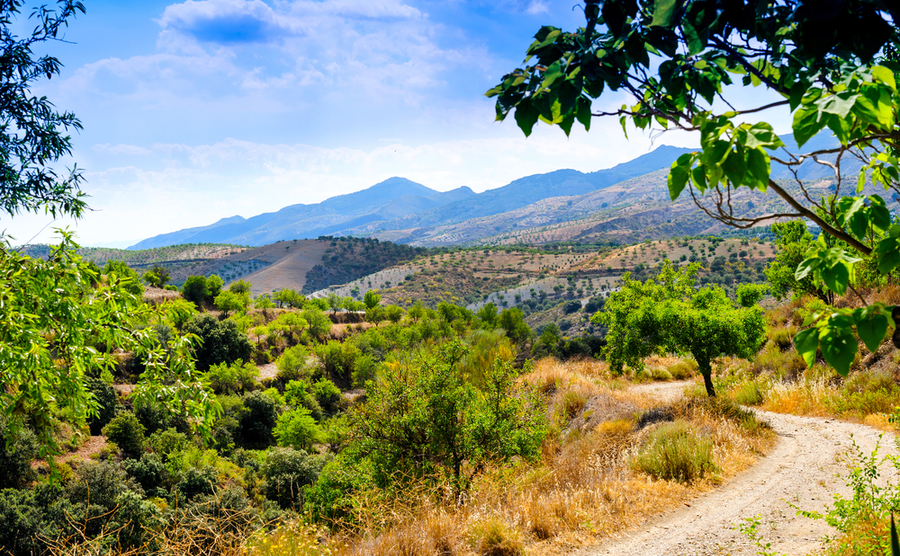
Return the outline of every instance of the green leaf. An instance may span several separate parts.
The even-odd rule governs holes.
[[[819,343],[819,330],[816,328],[811,328],[799,332],[794,338],[794,343],[796,348],[806,363],[807,367],[811,367],[815,362],[816,354]]]
[[[847,92],[844,92],[826,97],[821,104],[821,112],[837,115],[845,119],[856,103],[857,99],[861,95]]]
[[[689,170],[693,160],[693,154],[682,154],[672,165],[667,180],[668,188],[671,200],[676,200],[684,189],[690,176]]]
[[[896,237],[887,237],[880,241],[876,248],[876,254],[879,272],[886,274],[898,266],[900,266],[900,246]],[[891,231],[895,228],[893,225]]]
[[[539,112],[530,99],[523,99],[516,107],[515,114],[514,114],[517,124],[526,136],[530,136],[531,132],[539,117]]]
[[[874,66],[871,71],[874,79],[883,83],[890,87],[892,90],[896,91],[896,84],[893,72],[889,69],[883,66]]]
[[[849,272],[847,266],[841,262],[832,266],[826,266],[821,269],[821,276],[827,287],[832,291],[840,295],[844,294],[849,284]]]
[[[576,116],[578,120],[584,127],[589,132],[592,118],[591,107],[591,101],[582,96],[577,100],[576,112]]]
[[[870,352],[875,353],[886,335],[889,325],[887,317],[880,313],[874,313],[865,318],[857,322],[857,333]]]
[[[828,364],[835,368],[836,371],[843,376],[847,376],[856,354],[858,350],[857,342],[853,334],[846,328],[832,326],[828,325],[823,328],[820,334],[819,340],[823,356]]]
[[[794,137],[797,142],[798,146],[801,146],[818,133],[824,126],[824,122],[819,120],[819,114],[815,107],[804,107],[800,108],[795,112],[792,125],[794,133]]]
[[[872,195],[868,197],[870,204],[870,218],[874,226],[882,231],[886,231],[890,228],[891,222],[891,213],[884,201],[879,195]]]
[[[792,85],[789,95],[789,102],[790,110],[793,111],[800,105],[802,99],[808,88],[808,84],[802,81],[798,81]]]
[[[748,149],[747,167],[751,176],[756,183],[757,189],[764,192],[767,186],[770,174],[770,159],[764,149],[760,147]]]
[[[653,11],[653,18],[649,26],[652,27],[656,26],[670,28],[675,18],[676,12],[681,3],[676,0],[655,0]]]
[[[821,260],[818,258],[818,253],[803,260],[798,266],[795,272],[795,276],[796,280],[801,281],[812,272],[816,270],[821,264]]]

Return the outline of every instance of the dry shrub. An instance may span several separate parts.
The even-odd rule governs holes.
[[[759,384],[754,381],[740,383],[732,392],[732,396],[735,402],[740,405],[759,405],[763,400],[763,394]]]
[[[643,445],[632,459],[633,467],[659,479],[672,480],[690,484],[717,470],[713,460],[713,441],[707,435],[694,431],[688,423],[680,419],[669,423],[661,424],[647,436]]]
[[[693,377],[697,371],[697,363],[691,359],[689,360],[677,360],[672,364],[668,366],[668,371],[674,380],[684,380]]]
[[[470,542],[480,556],[521,556],[524,552],[524,545],[518,530],[508,525],[504,520],[493,516],[481,519],[472,524],[469,531]]]
[[[772,328],[768,333],[768,338],[779,350],[784,351],[793,347],[793,339],[799,329],[794,325]]]
[[[330,556],[333,552],[332,548],[324,542],[327,533],[321,528],[300,522],[283,523],[270,530],[259,530],[246,541],[246,556]]]

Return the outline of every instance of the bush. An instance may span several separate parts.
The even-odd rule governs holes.
[[[283,509],[301,509],[303,505],[303,492],[305,486],[315,483],[326,460],[321,456],[313,456],[302,450],[297,450],[290,448],[275,448],[269,451],[261,468],[261,473],[265,483],[264,491],[267,499],[274,501]]]
[[[49,490],[45,487],[40,489],[28,490],[4,489],[0,491],[0,544],[4,555],[17,556],[31,556],[44,553],[46,549],[46,542],[57,537],[59,533],[57,526],[44,515],[45,508],[60,494],[57,487],[52,487],[55,497],[42,500],[40,494],[40,490]]]
[[[276,360],[276,367],[278,370],[276,377],[283,385],[293,380],[310,379],[317,369],[311,364],[309,350],[304,346],[298,345],[287,349]]]
[[[10,437],[7,418],[0,416],[0,439],[7,438],[7,442],[0,441],[0,488],[19,488],[24,487],[26,483],[33,479],[34,474],[30,464],[38,455],[38,442],[36,437],[30,429],[23,427]]]
[[[643,446],[631,461],[634,467],[658,479],[671,480],[687,483],[703,478],[706,474],[715,471],[716,467],[713,462],[713,444],[710,438],[693,432],[688,423],[682,420],[677,420],[670,423],[663,424],[649,434]]]
[[[733,393],[734,400],[737,404],[744,405],[757,405],[763,402],[763,395],[758,383],[753,381],[741,383]]]
[[[188,438],[186,434],[180,432],[173,428],[170,428],[163,431],[159,431],[151,435],[148,442],[153,452],[167,461],[173,453],[183,450],[188,445]]]
[[[290,446],[296,449],[310,449],[314,443],[322,442],[323,437],[322,433],[308,409],[301,407],[286,412],[278,416],[277,423],[274,429],[274,435],[277,439],[280,446]]]
[[[341,400],[341,392],[333,382],[327,379],[321,379],[312,386],[312,393],[319,405],[326,414],[333,414],[337,412],[339,408]]]
[[[182,288],[182,294],[187,300],[196,304],[198,308],[202,306],[209,294],[207,286],[207,282],[205,276],[189,276],[185,281]]]
[[[469,532],[469,540],[479,556],[519,556],[524,554],[524,546],[519,533],[500,518],[490,517],[481,520],[473,524]]]
[[[238,434],[236,439],[241,446],[253,449],[263,449],[271,445],[274,441],[273,432],[277,419],[277,408],[274,400],[262,392],[257,391],[246,394],[243,398],[243,409],[238,420]]]
[[[244,363],[240,359],[231,364],[222,363],[211,366],[205,377],[213,391],[218,395],[229,393],[240,393],[254,389],[256,385],[256,381],[259,377],[259,370],[253,362]]]
[[[134,459],[126,460],[122,463],[122,467],[128,475],[136,481],[149,496],[163,497],[166,494],[163,488],[169,480],[169,475],[161,457],[157,454],[153,453],[143,454],[140,459]]]
[[[134,413],[130,412],[122,412],[112,419],[103,429],[103,433],[108,439],[116,444],[121,449],[124,456],[128,458],[138,458],[143,450],[145,442],[145,428]]]
[[[213,494],[216,483],[216,471],[213,467],[207,466],[191,467],[186,469],[180,474],[178,483],[176,486],[176,492],[180,501],[190,501],[199,496]]]
[[[88,422],[91,435],[100,435],[103,429],[115,415],[118,404],[118,398],[114,388],[102,380],[95,378],[88,378],[86,382],[88,389],[98,403],[97,414],[89,417]]]
[[[195,348],[196,369],[205,372],[213,365],[224,363],[231,364],[239,360],[250,361],[253,351],[253,347],[247,335],[240,331],[235,322],[231,320],[219,321],[213,316],[206,314],[193,316],[185,325],[183,332],[198,335],[201,344]]]

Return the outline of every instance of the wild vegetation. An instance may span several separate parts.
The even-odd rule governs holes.
[[[595,542],[691,499],[749,466],[775,440],[765,423],[740,405],[854,419],[893,430],[898,414],[898,226],[880,196],[797,200],[791,190],[771,180],[769,148],[784,146],[768,125],[734,123],[735,112],[715,117],[706,105],[734,72],[786,94],[801,145],[828,126],[845,149],[861,148],[862,180],[896,190],[896,86],[891,69],[895,31],[871,9],[833,15],[844,24],[868,24],[876,31],[848,41],[809,32],[810,18],[776,4],[707,16],[702,4],[611,2],[588,2],[586,28],[573,35],[544,27],[530,50],[536,63],[510,75],[494,90],[501,119],[512,110],[526,134],[540,118],[569,130],[576,119],[589,128],[591,101],[607,87],[643,91],[637,105],[615,113],[645,129],[652,121],[701,132],[703,150],[678,159],[669,176],[670,193],[717,191],[708,213],[734,226],[758,224],[770,217],[732,213],[729,192],[742,185],[770,191],[823,230],[815,240],[799,223],[775,224],[777,254],[743,238],[674,240],[610,249],[504,250],[491,259],[491,249],[428,253],[361,240],[334,240],[324,266],[311,276],[325,283],[402,261],[419,269],[382,297],[370,283],[364,291],[311,297],[287,287],[253,296],[251,283],[202,271],[186,277],[179,291],[145,298],[143,284],[165,286],[171,270],[162,264],[140,275],[122,261],[108,260],[102,267],[82,257],[69,234],[43,258],[0,249],[0,470],[0,550],[8,554],[445,554],[512,555],[553,552]],[[64,129],[80,126],[72,114],[55,114],[45,99],[14,98],[41,106],[44,122],[21,118],[30,133],[6,135],[14,160],[4,160],[2,206],[9,212],[41,209],[79,216],[85,208],[77,170],[61,180],[43,163],[71,153]],[[853,499],[839,499],[824,517],[844,535],[827,548],[833,553],[865,553],[885,546],[888,519],[898,500],[897,487],[875,488],[877,454],[859,454],[849,475]],[[570,337],[553,322],[534,333],[521,310],[492,289],[521,285],[525,276],[555,279],[556,311],[569,315],[596,312],[597,336]],[[704,382],[679,400],[656,401],[627,387],[627,383],[697,376]],[[21,86],[11,94],[26,95],[33,76],[59,72],[54,58],[31,59],[31,42],[11,42]],[[35,42],[48,41],[82,5],[62,1],[59,12],[39,11]],[[748,48],[736,53],[727,43],[734,28],[747,34]],[[617,76],[594,65],[599,60],[637,71]],[[652,79],[648,51],[666,59]],[[544,301],[536,294],[513,300],[531,309]],[[788,301],[759,307],[767,291]],[[443,287],[441,294],[418,299],[411,294]],[[870,62],[887,42],[887,59]]]

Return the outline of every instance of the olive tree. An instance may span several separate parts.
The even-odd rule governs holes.
[[[625,273],[619,290],[612,293],[606,302],[603,311],[592,316],[592,321],[608,326],[607,345],[602,349],[613,372],[622,373],[626,364],[635,369],[642,369],[644,358],[655,353],[683,352],[693,356],[704,379],[707,395],[715,397],[715,390],[711,379],[713,359],[723,356],[749,357],[756,353],[764,340],[765,325],[762,310],[758,307],[736,307],[720,287],[706,287],[696,290],[694,284],[698,264],[678,269],[666,260],[658,276],[643,282],[630,279],[630,273]]]
[[[879,190],[886,191],[889,199],[900,192],[900,131],[898,127],[899,93],[897,83],[900,10],[894,4],[873,0],[829,3],[827,9],[810,2],[737,0],[585,0],[585,26],[570,33],[548,25],[538,30],[523,66],[510,72],[486,94],[496,97],[496,114],[499,121],[511,114],[527,136],[539,120],[560,127],[568,134],[576,121],[589,130],[593,117],[617,117],[625,132],[630,124],[640,130],[681,130],[698,135],[699,149],[676,159],[666,181],[672,200],[686,192],[708,216],[733,227],[746,228],[782,219],[803,218],[823,230],[794,271],[797,281],[810,276],[837,295],[854,292],[855,268],[863,261],[884,275],[900,267],[900,229]],[[799,333],[794,342],[809,365],[820,346],[825,360],[846,376],[858,348],[854,331],[873,353],[883,341],[891,325],[900,324],[900,309],[880,303],[867,304],[863,297],[861,309],[838,309],[817,314],[812,327]],[[830,194],[817,193],[799,170],[802,164],[824,167],[833,175]],[[779,200],[772,212],[744,212],[734,199],[774,194]],[[765,119],[790,117],[796,148],[788,146]],[[623,94],[631,99],[618,109],[597,110],[594,102]],[[794,179],[777,181],[771,176],[774,163]],[[809,141],[820,133],[830,135],[831,145]],[[737,98],[761,99],[758,104],[738,105]],[[848,176],[846,168],[856,161],[856,176]],[[893,341],[900,347],[900,326],[896,326]],[[754,94],[736,92],[741,87],[760,91]]]

